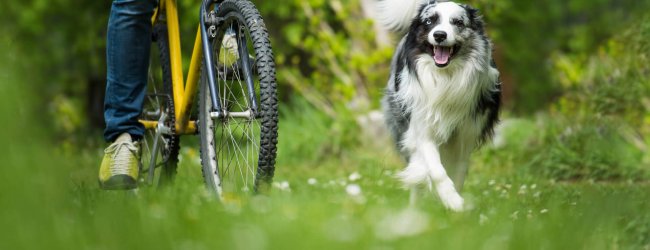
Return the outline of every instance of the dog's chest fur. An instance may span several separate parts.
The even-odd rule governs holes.
[[[418,128],[412,131],[428,131],[428,138],[440,144],[447,142],[457,129],[461,127],[477,128],[472,131],[464,131],[462,133],[480,135],[480,126],[464,126],[476,123],[482,123],[483,115],[477,113],[477,101],[489,88],[491,83],[495,82],[498,75],[497,71],[492,72],[488,68],[482,71],[465,64],[461,64],[439,70],[432,59],[426,56],[422,56],[417,59],[415,71],[417,76],[406,68],[400,73],[400,83],[395,98],[403,107],[403,110],[410,114],[409,127]]]

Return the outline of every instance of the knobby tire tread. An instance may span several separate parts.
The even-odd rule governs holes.
[[[257,191],[261,188],[266,189],[263,185],[267,186],[271,183],[275,170],[275,161],[277,152],[278,106],[274,57],[271,46],[267,30],[259,11],[255,8],[254,4],[247,0],[225,0],[220,4],[217,16],[222,17],[231,12],[236,12],[243,16],[252,41],[256,59],[255,63],[259,80],[260,89],[259,112],[261,112],[261,118],[259,119],[261,127],[261,133],[258,166],[254,185],[254,189]],[[203,174],[207,184],[213,181],[206,176],[204,157],[208,156],[207,152],[201,152],[202,165],[204,169]],[[201,79],[207,82],[207,78],[203,76],[206,71],[202,66]],[[210,139],[210,148],[214,148],[214,138]],[[205,98],[205,94],[199,94],[200,98]],[[201,91],[205,91],[205,87],[200,87]],[[201,150],[203,151],[206,145],[202,145]],[[201,100],[202,103],[211,100]],[[217,161],[214,157],[210,160]]]

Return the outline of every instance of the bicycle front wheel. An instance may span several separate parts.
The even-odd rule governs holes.
[[[274,174],[276,152],[278,115],[274,60],[267,31],[260,15],[251,2],[244,0],[226,0],[219,5],[217,16],[225,20],[211,36],[211,52],[214,60],[213,65],[203,65],[199,97],[199,132],[201,143],[201,156],[204,180],[209,190],[213,190],[221,199],[233,197],[255,190],[264,189],[271,181]],[[215,74],[215,84],[214,88],[221,110],[214,110],[212,102],[206,66],[213,67]]]

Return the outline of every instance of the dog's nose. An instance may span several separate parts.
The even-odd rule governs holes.
[[[447,33],[443,31],[437,31],[435,32],[434,32],[433,36],[436,42],[440,42],[444,41],[447,37]]]

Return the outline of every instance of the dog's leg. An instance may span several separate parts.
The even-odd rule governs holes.
[[[472,149],[465,148],[462,142],[458,138],[454,138],[447,143],[440,146],[440,151],[442,163],[450,177],[453,181],[458,192],[462,192],[464,181],[468,171],[471,151]]]
[[[463,188],[466,175],[467,175],[469,167],[469,154],[465,155],[461,155],[456,164],[456,167],[455,172],[453,176],[453,181],[454,179],[455,186],[458,192],[461,192]]]
[[[470,165],[470,160],[472,152],[476,149],[476,142],[482,130],[481,124],[469,123],[459,130],[462,131],[454,142],[451,149],[454,155],[455,166],[454,170],[450,173],[455,184],[456,188],[460,192],[463,188],[465,179],[467,175]]]
[[[422,141],[416,151],[416,154],[420,154],[425,160],[429,171],[428,176],[431,184],[432,184],[445,207],[455,211],[462,211],[464,202],[463,198],[459,194],[456,189],[454,183],[448,175],[442,164],[439,151],[439,147],[430,141]]]
[[[417,200],[418,190],[417,186],[412,186],[410,189],[409,205],[412,207],[414,207],[416,204]]]
[[[460,192],[459,186],[455,177],[458,169],[459,169],[459,164],[460,154],[459,150],[457,137],[453,137],[446,143],[439,146],[439,151],[441,159],[442,164],[449,176],[453,181],[458,192]]]
[[[405,151],[410,152],[409,163],[406,169],[397,176],[409,187],[419,184],[424,183],[428,184],[430,189],[435,189],[443,204],[446,208],[456,211],[461,211],[463,208],[463,199],[456,190],[453,183],[442,164],[439,146],[434,143],[427,135],[422,133],[422,131],[427,131],[426,125],[421,123],[411,122],[402,142]],[[423,119],[411,119],[417,121]]]
[[[417,200],[418,186],[425,182],[427,178],[428,172],[426,164],[423,158],[418,154],[412,154],[409,158],[407,167],[396,176],[404,183],[405,187],[410,188],[410,195],[409,202],[411,206],[414,206]]]

